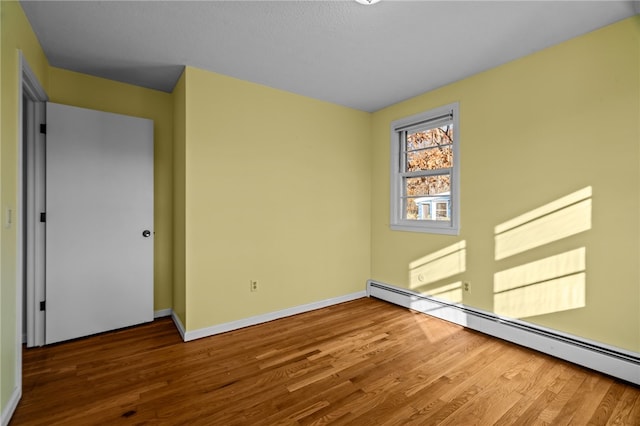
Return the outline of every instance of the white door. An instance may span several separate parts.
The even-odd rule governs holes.
[[[46,166],[46,309],[45,342],[49,344],[153,320],[153,122],[149,120],[50,103],[47,107]]]

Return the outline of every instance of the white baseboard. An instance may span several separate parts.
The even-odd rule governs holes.
[[[15,387],[13,392],[5,407],[3,407],[1,417],[1,426],[7,426],[17,407],[19,402],[22,395],[22,391],[19,387]]]
[[[186,332],[185,328],[180,319],[178,315],[174,312],[172,312],[171,317],[174,323],[180,334],[183,341],[187,341],[185,339]]]
[[[168,309],[163,309],[154,311],[154,319],[170,316],[172,315],[172,309],[170,308],[166,308]]]
[[[418,311],[471,329],[521,345],[612,376],[635,384],[640,385],[640,359],[639,354],[533,324],[518,320],[501,317],[495,314],[460,304],[451,303],[405,289],[370,280],[367,284],[367,295]]]
[[[362,291],[346,295],[281,310],[213,326],[191,331],[185,331],[183,326],[175,315],[173,316],[177,326],[185,342],[218,334],[250,326],[259,324],[294,315],[362,298],[367,296],[366,291]]]

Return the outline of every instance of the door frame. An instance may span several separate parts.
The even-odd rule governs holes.
[[[39,226],[38,211],[44,207],[44,135],[40,135],[39,126],[45,123],[46,104],[48,97],[38,79],[21,51],[19,51],[19,73],[18,86],[19,116],[17,162],[17,191],[16,240],[16,284],[17,304],[16,309],[17,337],[18,383],[21,387],[22,363],[22,344],[26,340],[27,346],[40,346],[44,344],[44,313],[39,310],[40,301],[44,299],[45,284],[44,279],[44,226]]]

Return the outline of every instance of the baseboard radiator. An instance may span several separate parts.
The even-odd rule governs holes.
[[[629,382],[640,385],[640,359],[639,354],[613,347],[518,320],[503,318],[494,314],[460,304],[451,303],[405,289],[370,280],[367,284],[367,296],[379,299],[436,317],[501,339],[515,343]]]

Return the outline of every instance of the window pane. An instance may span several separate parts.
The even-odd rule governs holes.
[[[425,176],[413,178],[405,178],[405,195],[410,197],[413,196],[440,195],[449,195],[450,191],[450,178],[449,174],[443,175]]]
[[[414,197],[409,197],[405,199],[404,208],[404,219],[411,220],[430,220],[447,221],[451,220],[450,205],[450,194],[438,196]]]
[[[410,151],[427,148],[428,147],[435,147],[454,143],[453,142],[453,125],[447,125],[430,129],[416,132],[407,133],[406,138],[406,151]]]
[[[432,170],[436,169],[453,167],[453,125],[452,124],[414,132],[409,132],[405,134],[404,159],[404,171]]]
[[[450,220],[450,175],[442,175],[428,176],[413,178],[405,178],[405,184],[404,218],[410,220]]]
[[[406,156],[406,161],[405,170],[408,171],[431,170],[445,168],[453,168],[453,150],[451,145],[447,145],[440,147],[433,147],[416,151],[408,152]]]

